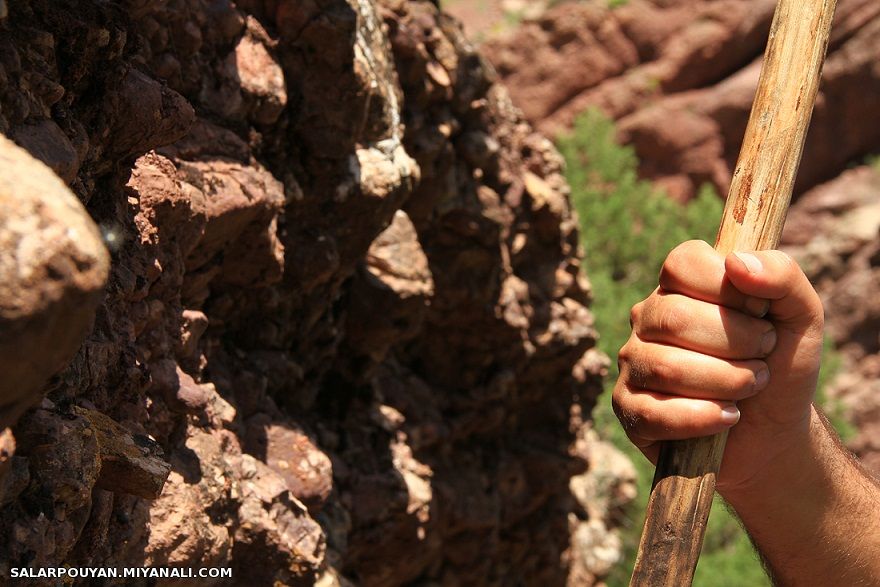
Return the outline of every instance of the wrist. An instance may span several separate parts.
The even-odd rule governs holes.
[[[876,564],[880,551],[880,521],[875,517],[880,501],[880,488],[859,468],[826,421],[814,407],[810,414],[807,436],[800,445],[800,450],[792,449],[780,452],[785,458],[776,458],[749,483],[726,493],[725,497],[736,511],[772,573],[776,584],[789,585],[809,584],[826,585],[880,584],[880,568]],[[861,555],[851,556],[855,543]]]
[[[767,453],[775,453],[772,458],[767,460],[760,469],[747,480],[719,491],[724,498],[742,517],[753,511],[759,515],[768,508],[784,506],[800,498],[820,502],[826,497],[824,493],[833,488],[833,480],[829,479],[825,461],[828,457],[829,447],[837,445],[817,409],[813,405],[798,425],[790,426],[788,430],[774,439],[774,446],[766,448]]]
[[[799,543],[806,553],[820,547],[822,542],[828,540],[827,529],[835,525],[835,517],[848,500],[846,483],[840,480],[851,478],[854,467],[851,459],[822,415],[814,406],[810,409],[809,418],[794,440],[746,484],[741,485],[724,495],[739,517],[762,552],[791,552]]]

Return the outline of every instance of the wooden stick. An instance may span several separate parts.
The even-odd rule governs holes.
[[[776,248],[779,242],[820,81],[836,0],[780,0],[774,16],[756,96],[719,230],[715,248],[722,253]],[[630,587],[686,586],[691,584],[702,544],[727,435],[723,433],[712,437],[663,443],[647,511],[647,516]]]

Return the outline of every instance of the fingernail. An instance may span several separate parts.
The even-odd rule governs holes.
[[[777,341],[777,337],[775,329],[771,329],[771,330],[763,334],[761,341],[761,352],[766,355],[772,352],[775,347]]]
[[[740,417],[740,412],[738,408],[734,405],[729,405],[722,408],[721,414],[721,418],[723,423],[731,425],[735,424],[739,421]]]
[[[770,301],[765,299],[754,297],[750,297],[746,299],[745,306],[746,310],[752,315],[759,318],[763,318],[768,313],[770,306]]]
[[[755,390],[758,391],[762,390],[768,385],[770,378],[770,374],[768,368],[763,368],[755,374]]]
[[[746,266],[750,273],[754,274],[763,270],[763,266],[760,260],[754,255],[747,253],[734,253],[743,263]]]

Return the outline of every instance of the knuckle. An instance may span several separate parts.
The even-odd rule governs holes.
[[[626,399],[621,385],[617,384],[612,393],[611,404],[614,412],[618,419],[626,429],[628,421],[627,416],[628,412],[626,408]]]
[[[636,424],[634,428],[645,433],[652,432],[656,436],[659,431],[669,431],[671,427],[666,414],[658,408],[646,408],[636,414]]]
[[[667,257],[661,268],[659,279],[660,286],[666,290],[672,289],[681,281],[680,277],[682,261],[680,257],[679,249],[674,249]]]
[[[622,387],[619,382],[613,389],[611,399],[612,407],[615,413],[619,416],[618,412],[622,409],[623,400],[622,396],[623,394]]]
[[[820,300],[817,295],[815,299],[816,308],[813,313],[813,318],[808,331],[817,339],[821,340],[823,336],[825,325],[825,317],[823,308]]]
[[[788,269],[797,268],[798,265],[792,256],[787,253],[783,251],[774,249],[766,252],[775,256],[781,265]]]
[[[711,248],[705,241],[694,239],[683,242],[675,247],[671,253],[672,254],[680,255],[686,258],[704,251]]]
[[[623,385],[618,384],[615,388],[612,394],[612,408],[622,427],[628,433],[636,433],[644,428],[644,419],[642,415],[638,410],[634,408],[632,400],[632,394],[626,392]]]
[[[673,249],[667,256],[661,268],[660,277],[660,285],[665,289],[670,289],[682,282],[682,277],[693,263],[694,256],[705,242],[692,240],[680,244]]]
[[[644,309],[645,302],[639,302],[632,307],[630,311],[630,327],[635,328],[639,323],[642,314]]]
[[[650,384],[650,375],[645,368],[645,362],[637,359],[628,364],[627,374],[627,378],[632,387],[639,389],[647,389]]]
[[[780,251],[773,251],[773,253],[777,258],[781,271],[787,275],[792,276],[802,273],[802,271],[798,263],[787,253]]]
[[[628,363],[631,359],[633,355],[632,343],[630,338],[621,348],[618,353],[618,365],[624,365]]]
[[[775,273],[776,280],[786,285],[787,293],[796,293],[801,303],[803,312],[812,316],[813,320],[812,329],[820,332],[824,323],[824,311],[821,299],[801,267],[791,255],[781,251],[774,250],[765,252],[773,262],[773,269]]]
[[[770,263],[770,268],[777,280],[788,284],[793,287],[801,278],[806,279],[798,262],[790,254],[777,250],[770,250],[761,252]]]

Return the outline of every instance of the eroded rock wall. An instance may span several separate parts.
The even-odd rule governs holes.
[[[641,162],[640,172],[680,200],[690,199],[705,182],[726,194],[752,104],[776,1],[770,0],[630,0],[612,7],[603,0],[562,2],[502,37],[490,38],[483,48],[529,121],[551,136],[570,129],[576,116],[588,108],[598,108],[619,122],[620,140],[633,145]],[[880,149],[880,126],[868,123],[880,107],[880,75],[876,67],[880,29],[880,5],[871,0],[840,0],[837,5],[828,57],[796,187],[797,194],[837,176],[851,162]]]
[[[10,0],[0,19],[0,130],[54,170],[86,206],[113,257],[108,285],[92,329],[69,366],[50,380],[41,405],[0,438],[5,477],[0,492],[0,571],[22,566],[230,566],[241,585],[396,585],[418,581],[447,585],[591,584],[614,563],[617,544],[609,520],[632,491],[629,470],[598,449],[586,426],[607,359],[595,351],[588,283],[580,271],[577,232],[557,151],[523,120],[456,23],[429,1],[374,0],[131,0],[58,2]]]

